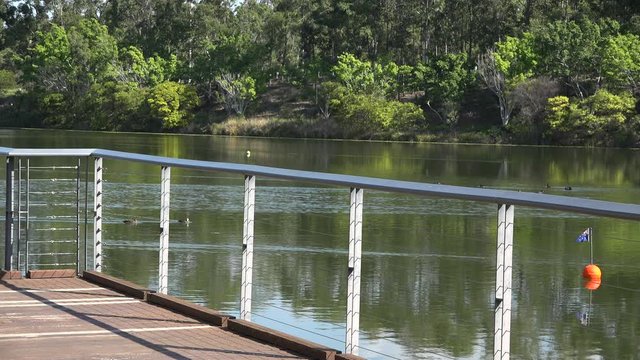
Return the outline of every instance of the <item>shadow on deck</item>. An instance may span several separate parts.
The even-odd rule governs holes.
[[[96,358],[124,359],[141,358],[191,359],[195,358],[258,359],[362,359],[356,356],[341,354],[335,350],[197,305],[172,296],[158,294],[129,282],[96,272],[84,272],[82,278],[75,277],[73,271],[45,271],[31,271],[28,279],[22,279],[15,273],[3,273],[0,282],[0,349],[4,358],[19,359],[57,359]]]

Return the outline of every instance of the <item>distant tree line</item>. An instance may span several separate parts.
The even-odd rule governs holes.
[[[346,137],[371,137],[377,134],[417,134],[436,131],[453,132],[470,129],[501,133],[514,142],[639,146],[640,122],[637,103],[640,96],[640,2],[633,0],[350,0],[274,0],[270,1],[156,0],[1,0],[0,7],[0,108],[3,125],[142,131],[199,131],[199,127],[221,120],[215,112],[241,118],[260,108],[260,97],[275,80],[301,90],[297,96],[313,105],[315,121],[335,124]]]

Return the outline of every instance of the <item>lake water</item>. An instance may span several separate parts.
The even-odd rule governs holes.
[[[496,205],[365,191],[361,312],[361,355],[373,359],[484,359],[492,357],[496,227]],[[634,203],[640,202],[640,154],[638,150],[306,140],[170,135],[125,134],[31,130],[0,130],[0,147],[93,147],[182,158],[231,162],[425,182],[526,191]],[[640,352],[640,223],[516,206],[515,215],[512,334],[511,339],[512,359],[557,359],[576,358],[637,359]],[[257,178],[253,321],[339,349],[343,349],[346,305],[349,189]],[[239,310],[243,199],[243,179],[239,176],[172,169],[171,219],[191,218],[190,226],[176,222],[171,225],[169,293],[236,315]],[[104,272],[153,288],[157,286],[160,168],[105,159],[104,210]],[[75,170],[56,168],[54,185],[47,170],[36,167],[71,164],[68,159],[31,159],[31,239],[69,239],[75,230],[66,230],[75,219],[74,193],[65,194],[62,189],[75,189]],[[576,237],[590,225],[594,230],[594,258],[603,270],[603,283],[596,291],[585,290],[580,274],[589,257],[589,245],[575,243]],[[135,227],[122,222],[133,217],[141,221]]]

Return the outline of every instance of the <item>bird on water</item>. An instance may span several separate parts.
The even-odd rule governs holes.
[[[127,219],[123,220],[123,224],[124,223],[128,225],[137,225],[139,224],[139,220],[138,219],[134,217],[134,218]]]

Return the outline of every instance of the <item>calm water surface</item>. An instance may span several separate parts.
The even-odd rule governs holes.
[[[483,359],[491,357],[493,338],[493,311],[496,221],[496,205],[365,191],[361,312],[361,355],[375,359]],[[238,138],[227,137],[6,130],[0,130],[0,147],[95,147],[183,158],[255,164],[289,168],[458,185],[528,191],[633,203],[640,203],[640,152],[633,150],[467,145],[417,144]],[[516,207],[515,226],[512,355],[514,359],[637,359],[640,352],[640,225],[635,222]],[[344,348],[349,189],[257,178],[254,274],[254,321],[340,349]],[[237,315],[239,308],[243,198],[243,178],[226,174],[172,170],[171,209],[170,293]],[[159,167],[105,160],[104,211],[105,272],[151,287],[157,287],[159,196]],[[31,175],[32,226],[29,239],[68,239],[73,231],[66,230],[75,219],[75,208],[63,205],[75,202],[75,195],[63,194],[63,189],[74,189],[74,170],[56,169],[54,182],[39,166],[70,164],[64,159],[33,160]],[[588,226],[593,226],[595,262],[603,269],[603,284],[594,292],[584,289],[580,274],[589,257],[589,244],[577,244],[574,239]],[[123,219],[139,218],[137,226],[123,224]],[[193,221],[188,227],[176,221],[187,216]]]

